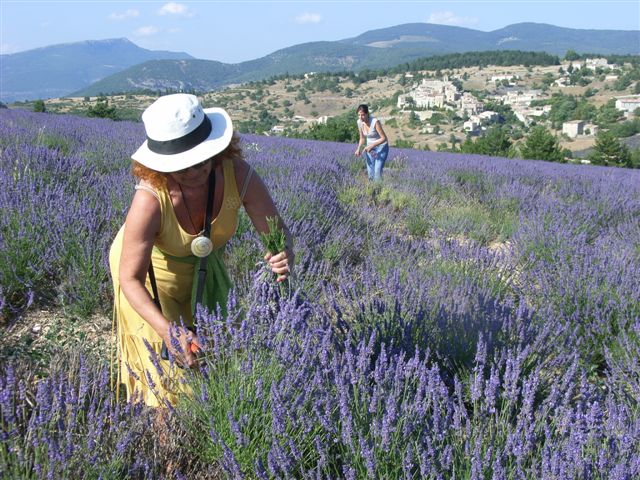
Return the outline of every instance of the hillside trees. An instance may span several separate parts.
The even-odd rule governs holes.
[[[514,152],[512,146],[512,142],[506,131],[498,125],[487,130],[485,134],[474,142],[469,137],[461,145],[459,150],[463,153],[479,154],[499,157],[513,157]]]
[[[326,123],[319,123],[312,125],[304,137],[316,140],[335,141],[335,142],[354,143],[359,140],[359,135],[355,120],[355,115],[351,112],[339,116],[328,119]]]
[[[416,111],[411,111],[408,118],[408,126],[413,129],[418,128],[421,124],[420,118],[418,116],[415,112]]]
[[[238,122],[238,130],[242,133],[262,133],[267,132],[278,123],[278,118],[264,108],[258,111],[257,120],[251,119],[253,120],[242,121]]]
[[[596,138],[594,150],[589,157],[590,162],[597,165],[627,167],[632,167],[632,157],[628,147],[620,142],[611,132],[605,131],[601,131]]]
[[[518,65],[528,66],[533,65],[547,66],[552,65],[560,65],[559,57],[542,52],[527,52],[515,50],[506,51],[495,51],[473,52],[457,53],[424,58],[419,59],[409,63],[402,64],[390,70],[390,73],[394,74],[412,71],[436,70],[462,68],[466,67],[477,66],[485,67],[491,65],[505,66]]]
[[[36,100],[33,105],[33,111],[36,112],[41,113],[46,111],[46,109],[45,104],[43,100],[39,99],[40,100]]]
[[[621,115],[620,111],[615,107],[615,99],[611,99],[605,104],[601,106],[597,113],[596,122],[601,127],[605,126],[605,127],[616,122]]]
[[[577,60],[581,58],[580,55],[573,50],[572,49],[568,49],[566,53],[564,59],[564,60],[569,61],[573,61]]]
[[[564,122],[575,119],[575,110],[577,109],[578,103],[575,97],[570,95],[554,94],[551,100],[551,109],[548,115],[554,129],[559,129]]]
[[[634,135],[640,132],[640,116],[634,117],[634,119],[612,125],[609,130],[615,137],[620,138],[629,137]]]
[[[525,142],[520,148],[520,153],[523,159],[534,159],[558,162],[565,162],[565,152],[560,148],[558,140],[543,126],[537,126],[532,129]]]
[[[102,96],[97,98],[97,100],[95,105],[89,107],[87,111],[87,116],[91,117],[106,118],[114,120],[117,120],[117,116],[116,107],[112,105],[110,106],[108,101],[106,97]]]
[[[510,105],[506,105],[495,101],[485,101],[485,111],[493,111],[499,114],[498,124],[505,124],[513,126],[523,126],[522,122],[518,119]]]

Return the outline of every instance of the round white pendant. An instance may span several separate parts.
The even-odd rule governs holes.
[[[191,250],[194,255],[201,258],[208,256],[213,250],[213,245],[210,239],[204,236],[197,236],[191,243]]]

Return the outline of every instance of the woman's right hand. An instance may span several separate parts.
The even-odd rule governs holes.
[[[177,326],[172,326],[163,339],[168,349],[177,361],[181,364],[193,368],[197,366],[198,362],[197,354],[200,350],[197,335],[185,327]],[[178,351],[175,345],[176,340],[179,344],[180,347]],[[172,343],[172,336],[175,339]]]
[[[355,152],[354,154],[357,156],[360,156],[360,147],[358,147]]]

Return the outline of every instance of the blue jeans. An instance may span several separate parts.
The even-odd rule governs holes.
[[[388,155],[389,149],[388,143],[375,147],[369,152],[363,151],[365,157],[368,177],[372,181],[380,181],[382,177],[382,172]]]

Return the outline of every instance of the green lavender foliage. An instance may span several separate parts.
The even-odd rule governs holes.
[[[263,243],[269,253],[276,254],[285,250],[286,244],[286,237],[284,231],[280,226],[278,217],[275,216],[271,217],[266,217],[269,233],[261,233],[260,236]]]

